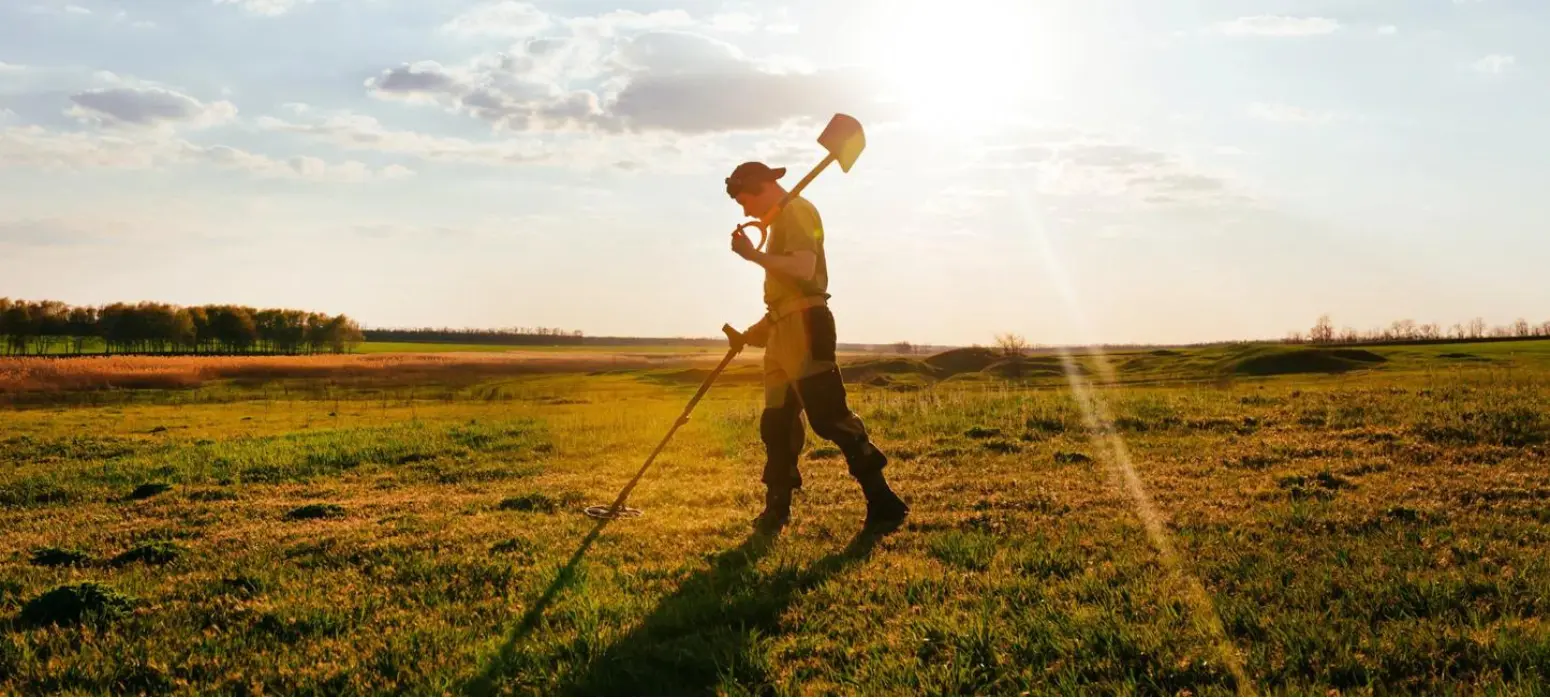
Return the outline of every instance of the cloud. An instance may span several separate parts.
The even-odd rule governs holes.
[[[1266,121],[1285,124],[1322,125],[1332,123],[1336,118],[1332,112],[1324,111],[1317,111],[1286,105],[1262,103],[1254,103],[1249,106],[1247,111],[1250,116]]]
[[[1480,59],[1473,64],[1474,69],[1482,73],[1497,75],[1501,74],[1515,67],[1516,61],[1515,56],[1500,54],[1491,54]]]
[[[205,126],[231,120],[237,113],[236,107],[230,102],[222,101],[208,104],[187,95],[160,87],[117,87],[91,90],[72,94],[69,98],[74,105],[67,113],[87,122],[107,126],[151,127],[174,124]]]
[[[536,35],[549,27],[552,23],[548,15],[529,3],[512,0],[501,1],[478,6],[454,18],[442,26],[442,32],[470,36],[481,36],[526,37]]]
[[[756,30],[759,20],[757,16],[744,12],[729,12],[712,16],[709,22],[711,30],[730,33],[749,33]]]
[[[237,5],[248,14],[272,17],[283,15],[299,5],[313,2],[315,0],[213,0],[216,5],[231,4]]]
[[[0,245],[11,245],[25,247],[58,247],[79,245],[104,241],[107,237],[98,232],[54,218],[48,219],[30,219],[0,221]]]
[[[1127,199],[1150,205],[1217,204],[1248,201],[1247,197],[1233,192],[1229,182],[1220,176],[1198,170],[1173,154],[1138,144],[1126,143],[1069,128],[1042,127],[1025,131],[1028,135],[1020,143],[995,145],[982,150],[976,169],[1001,172],[990,179],[1005,188],[1008,179],[1025,181],[1027,189],[1040,195],[1079,198],[1096,196]]]
[[[1340,29],[1340,23],[1332,19],[1321,17],[1301,17],[1260,15],[1245,17],[1219,23],[1214,26],[1216,32],[1230,36],[1272,36],[1283,37],[1319,35],[1332,33]]]
[[[379,98],[438,104],[512,131],[668,132],[686,134],[774,128],[791,119],[824,118],[843,108],[864,118],[881,116],[868,113],[869,82],[852,72],[778,70],[744,56],[733,44],[688,31],[652,29],[628,36],[614,36],[622,27],[655,25],[676,20],[677,13],[640,14],[620,10],[601,17],[567,20],[572,36],[533,38],[506,51],[480,57],[463,66],[449,67],[428,60],[387,69],[364,83],[370,93]]]
[[[1399,30],[1397,26],[1393,25],[1384,25],[1377,28],[1377,33],[1381,35],[1393,35],[1397,34]]]
[[[414,174],[410,169],[394,165],[375,169],[358,162],[329,163],[307,155],[279,159],[223,145],[199,145],[158,132],[51,131],[38,126],[0,128],[0,167],[26,167],[74,170],[97,168],[148,170],[181,165],[210,165],[247,172],[263,178],[288,178],[338,182],[354,182],[405,177]],[[156,134],[146,138],[145,133]]]
[[[271,117],[261,117],[256,121],[259,127],[267,130],[297,134],[324,139],[342,148],[408,155],[428,160],[489,165],[509,165],[540,160],[548,151],[538,140],[507,140],[479,142],[407,131],[388,129],[373,117],[353,114],[340,114],[309,124],[291,122]]]

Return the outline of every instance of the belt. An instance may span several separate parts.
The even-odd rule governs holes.
[[[816,307],[822,307],[827,305],[827,295],[823,296],[806,296],[779,302],[769,307],[769,312],[772,322],[797,312]]]

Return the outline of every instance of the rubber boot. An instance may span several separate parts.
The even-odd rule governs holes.
[[[754,519],[754,526],[756,531],[764,533],[771,533],[779,531],[788,523],[790,518],[791,492],[789,488],[772,488],[767,489],[764,511]]]
[[[871,532],[886,531],[897,527],[909,514],[909,506],[893,492],[881,471],[873,471],[857,478],[867,501],[867,508],[864,529]]]

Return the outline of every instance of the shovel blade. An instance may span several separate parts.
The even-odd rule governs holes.
[[[848,172],[865,148],[865,137],[861,124],[853,117],[843,114],[835,114],[817,140],[840,166],[843,172]]]

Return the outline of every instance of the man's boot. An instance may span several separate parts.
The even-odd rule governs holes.
[[[867,511],[864,529],[868,531],[884,531],[894,528],[908,516],[909,509],[906,503],[895,494],[886,481],[880,469],[857,477],[867,501]]]
[[[791,488],[784,488],[770,487],[767,491],[765,501],[765,509],[754,521],[755,531],[766,533],[772,533],[780,530],[789,522],[791,501]]]

